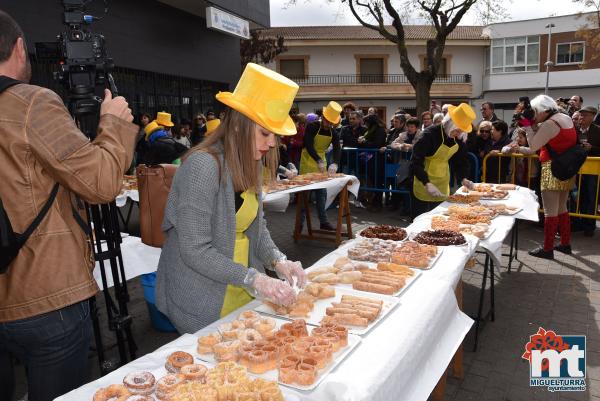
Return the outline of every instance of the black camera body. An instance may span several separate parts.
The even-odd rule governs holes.
[[[69,91],[69,107],[72,114],[76,117],[98,114],[101,99],[96,96],[96,89],[114,86],[110,81],[110,73],[114,68],[114,61],[107,55],[104,36],[100,34],[91,32],[88,26],[97,18],[85,13],[86,0],[62,0],[64,9],[63,18],[66,29],[57,38],[57,42],[45,43],[36,43],[36,53],[39,59],[45,59],[58,63],[58,71],[54,72],[54,78],[62,84]]]

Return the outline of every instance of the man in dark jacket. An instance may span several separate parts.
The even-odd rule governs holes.
[[[500,119],[496,121],[492,122],[492,128],[491,137],[492,141],[489,153],[491,156],[488,157],[486,167],[486,182],[493,183],[502,183],[507,181],[508,171],[510,164],[510,158],[505,157],[498,159],[503,147],[508,145],[512,142],[508,133],[508,124]]]
[[[600,157],[600,127],[592,122],[597,112],[597,108],[590,106],[586,106],[579,110],[580,115],[581,143],[589,156],[594,157]],[[596,202],[597,176],[591,175],[582,175],[580,194],[580,212],[585,214],[596,215]],[[578,225],[576,223],[574,229],[579,228],[583,230],[585,236],[593,237],[596,227],[596,219],[581,218]]]

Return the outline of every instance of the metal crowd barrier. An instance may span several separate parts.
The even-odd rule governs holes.
[[[510,154],[487,154],[482,161],[482,182],[511,183],[526,187],[539,193],[539,178],[541,170],[538,155]],[[588,157],[580,169],[575,181],[574,191],[570,191],[575,195],[570,206],[570,216],[575,217],[600,219],[600,214],[598,210],[598,205],[600,190],[600,157]],[[526,166],[526,180],[518,176],[518,169]],[[494,166],[496,170],[494,176],[489,176],[489,166]],[[503,175],[503,166],[507,166]],[[593,214],[590,214],[589,209],[593,209]],[[582,208],[587,209],[582,212]]]

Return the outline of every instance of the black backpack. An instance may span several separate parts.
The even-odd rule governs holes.
[[[47,213],[55,199],[58,191],[59,184],[57,182],[53,187],[50,196],[36,217],[26,230],[21,234],[14,232],[9,218],[3,206],[2,200],[0,198],[0,274],[6,273],[10,265],[17,256],[19,252],[33,232],[39,225]],[[0,76],[0,93],[12,86],[20,83],[20,82],[4,76]]]

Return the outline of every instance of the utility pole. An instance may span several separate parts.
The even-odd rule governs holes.
[[[547,60],[544,65],[546,66],[546,81],[544,94],[548,96],[549,80],[549,75],[550,69],[554,64],[552,60],[551,62],[551,40],[552,28],[556,26],[555,25],[551,23],[545,26],[545,28],[549,29],[548,39],[547,56]]]

